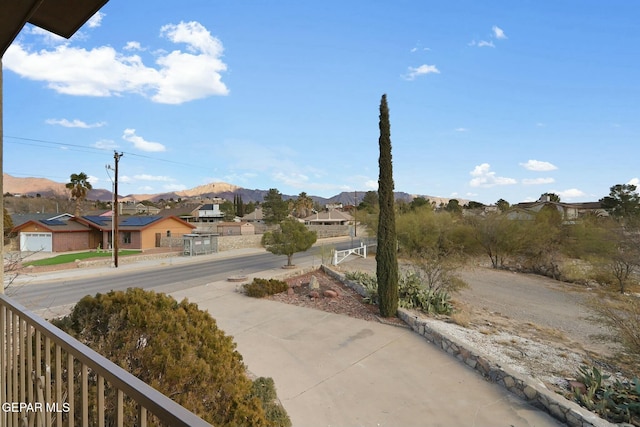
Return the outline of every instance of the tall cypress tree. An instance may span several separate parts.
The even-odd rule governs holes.
[[[379,127],[380,131],[379,144],[380,153],[379,158],[379,185],[378,189],[379,203],[379,219],[378,223],[376,261],[377,265],[376,271],[377,275],[380,314],[384,317],[391,317],[396,315],[398,306],[398,270],[395,216],[394,207],[394,187],[392,165],[389,113],[386,94],[384,94],[381,100],[380,106]]]

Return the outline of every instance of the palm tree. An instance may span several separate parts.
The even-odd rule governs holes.
[[[66,184],[66,188],[70,189],[72,198],[76,200],[75,217],[80,216],[80,205],[82,201],[86,199],[88,191],[92,189],[92,185],[88,180],[88,176],[83,172],[77,174],[71,174],[70,178],[70,182]]]

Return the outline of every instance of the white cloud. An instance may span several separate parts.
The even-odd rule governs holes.
[[[501,185],[510,185],[515,184],[518,182],[512,178],[502,177],[496,176],[494,172],[490,171],[490,166],[487,162],[477,166],[470,173],[473,177],[470,182],[470,186],[475,187],[491,187]]]
[[[474,40],[472,40],[469,44],[469,46],[476,46],[481,48],[484,47],[495,47],[495,46],[492,41],[481,40],[477,42]]]
[[[157,68],[146,66],[139,55],[126,55],[109,46],[101,46],[90,49],[72,47],[66,43],[49,50],[32,51],[19,42],[14,43],[5,53],[3,61],[6,68],[28,79],[46,82],[49,88],[63,94],[83,96],[116,96],[128,93],[142,94],[159,103],[178,104],[215,95],[226,95],[230,92],[221,80],[221,73],[228,68],[222,61],[223,44],[199,23],[193,22],[166,25],[161,28],[161,35],[172,42],[186,44],[186,52],[175,50],[158,54],[156,60]],[[136,46],[134,42],[127,45],[129,51]]]
[[[87,180],[91,185],[95,187],[95,186],[100,180],[99,178],[95,176],[89,175],[87,178]]]
[[[124,175],[119,177],[119,182],[126,183],[130,183],[134,181],[132,178],[126,175]]]
[[[550,184],[556,181],[555,180],[554,178],[537,178],[535,179],[524,179],[522,180],[522,184],[527,185],[533,185]]]
[[[25,28],[25,33],[33,35],[38,37],[47,45],[53,46],[67,43],[67,39],[63,37],[37,26],[29,26]],[[8,52],[11,47],[6,51]],[[13,43],[16,44],[16,42]]]
[[[378,181],[374,180],[369,180],[364,183],[365,187],[366,188],[372,190],[377,190],[378,188]]]
[[[493,33],[495,38],[498,39],[507,39],[507,37],[502,29],[497,26],[494,25],[492,28]]]
[[[147,141],[143,138],[137,135],[135,129],[125,129],[124,133],[122,137],[125,140],[132,143],[136,149],[147,152],[159,152],[166,151],[166,147],[162,144],[157,142],[153,142]]]
[[[143,50],[140,43],[136,41],[131,41],[127,42],[123,49],[129,51],[141,51]]]
[[[424,64],[417,67],[408,67],[408,73],[402,76],[405,80],[413,80],[417,77],[423,75],[435,73],[435,74],[439,74],[440,72],[435,65],[430,65]]]
[[[637,178],[632,178],[627,184],[631,185],[640,186],[640,179],[636,177]]]
[[[104,18],[105,14],[99,11],[93,15],[87,22],[88,27],[91,28],[95,28],[100,26],[103,18]]]
[[[587,194],[580,190],[573,188],[574,189],[570,189],[562,191],[551,191],[554,193],[558,194],[562,200],[572,199],[576,198],[585,197]]]
[[[104,122],[99,122],[91,124],[87,124],[87,123],[78,119],[73,119],[75,120],[70,121],[66,119],[48,119],[44,122],[51,125],[59,125],[64,127],[73,128],[86,128],[84,129],[102,127],[107,124]]]
[[[456,132],[468,132],[468,129],[463,127],[460,127],[455,129]]]
[[[95,148],[108,150],[117,148],[119,146],[114,142],[116,141],[106,139],[102,139],[93,144]]]
[[[520,163],[524,168],[531,171],[544,172],[550,171],[558,169],[556,166],[548,162],[544,161],[533,160],[529,160],[525,163]]]

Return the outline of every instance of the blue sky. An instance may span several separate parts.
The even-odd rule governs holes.
[[[519,1],[326,1],[322,2],[190,0],[186,2],[112,0],[69,41],[27,25],[4,56],[4,172],[17,177],[42,177],[66,183],[72,173],[87,172],[96,188],[112,188],[105,166],[113,163],[114,150],[125,153],[120,162],[120,195],[183,190],[211,182],[226,182],[251,189],[277,188],[284,194],[306,193],[327,198],[342,191],[376,190],[378,175],[378,117],[381,94],[389,96],[395,189],[413,194],[464,198],[492,204],[501,197],[511,203],[537,199],[543,192],[555,192],[566,202],[593,201],[607,195],[612,184],[639,183],[640,127],[640,33],[637,26],[640,4],[629,0]]]

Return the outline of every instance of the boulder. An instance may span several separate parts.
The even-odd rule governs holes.
[[[324,296],[330,298],[335,298],[339,295],[338,294],[336,291],[332,290],[325,290],[323,293]]]
[[[318,290],[320,287],[318,279],[317,280],[316,276],[311,276],[311,278],[309,284],[309,288],[312,290]]]

